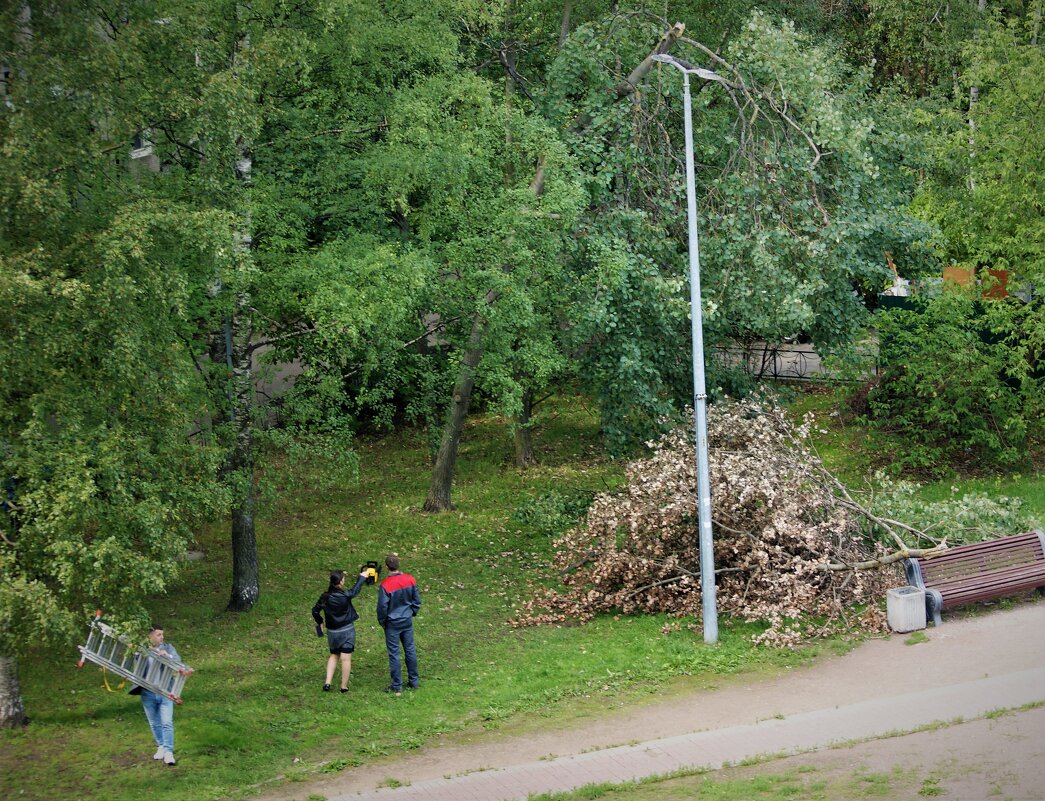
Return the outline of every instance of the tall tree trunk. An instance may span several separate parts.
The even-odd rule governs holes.
[[[452,509],[452,486],[461,435],[474,385],[475,375],[483,354],[482,342],[487,323],[478,311],[474,317],[464,357],[459,368],[454,390],[444,423],[440,446],[433,469],[430,485],[423,508],[425,512],[440,512]],[[514,76],[515,60],[515,47],[506,31],[505,42],[500,53],[501,62],[505,70],[505,99],[506,119],[510,119],[516,85]],[[490,291],[485,300],[487,305],[494,303],[500,293]],[[512,183],[512,170],[508,165],[504,178],[507,187]],[[506,125],[506,145],[510,146],[512,141],[510,125]]]
[[[233,569],[231,596],[227,608],[231,611],[245,611],[250,609],[259,598],[259,572],[254,515],[256,489],[254,471],[253,433],[254,417],[254,384],[251,363],[250,339],[252,328],[246,306],[250,299],[241,293],[237,301],[240,313],[234,316],[232,363],[233,370],[235,438],[230,463],[235,495],[232,516],[231,534]]]
[[[563,11],[558,42],[558,50],[561,50],[570,32],[570,18],[571,14],[572,0],[564,0],[563,7]]]
[[[486,326],[485,320],[477,313],[474,317],[465,355],[459,368],[453,395],[444,424],[440,447],[436,458],[429,490],[423,507],[426,512],[448,511],[452,508],[451,490],[461,434],[474,384],[475,374],[483,353],[482,341]]]
[[[235,312],[232,319],[231,356],[235,437],[230,463],[235,491],[231,532],[233,567],[232,588],[227,610],[232,611],[248,611],[259,598],[259,570],[254,515],[256,489],[254,470],[253,433],[254,417],[254,384],[252,366],[252,341],[251,298],[242,288],[237,295]],[[241,141],[239,158],[236,165],[236,174],[245,191],[249,189],[252,157],[249,147]],[[244,229],[241,235],[240,245],[247,260],[252,247],[251,218],[248,212],[244,217]]]
[[[443,431],[428,493],[423,508],[427,512],[446,511],[452,509],[451,490],[460,439],[474,383],[475,374],[483,353],[482,343],[486,325],[481,313],[476,312],[465,355],[460,367]],[[615,89],[619,99],[630,97],[655,62],[648,56],[629,74],[628,79]],[[685,31],[683,23],[676,23],[661,39],[651,55],[668,52]],[[529,189],[538,198],[544,193],[544,161],[542,156],[537,165],[535,174]],[[573,131],[583,130],[591,121],[590,115],[584,114],[573,123]],[[511,90],[515,88],[511,69],[508,69],[507,102],[511,101]],[[486,296],[486,304],[490,305],[497,300],[499,293],[492,291]],[[506,68],[513,64],[510,58],[504,58]]]
[[[26,725],[28,721],[25,712],[18,676],[17,658],[0,652],[0,728],[12,728]],[[19,7],[14,35],[14,42],[20,56],[26,56],[32,41],[32,15],[30,5],[24,1]],[[4,85],[1,94],[8,94],[12,91],[10,86]],[[17,78],[26,79],[24,69],[20,68]],[[18,60],[24,64],[24,57]]]
[[[522,411],[514,424],[514,434],[517,466],[524,469],[532,463],[533,455],[529,426],[530,412],[533,396],[532,391],[524,390]],[[505,45],[503,58],[506,68],[505,91],[505,107],[511,112],[516,86],[514,78],[517,57],[514,42],[506,34],[505,41],[512,41],[511,45]],[[568,33],[570,6],[570,0],[566,0],[559,45],[560,49]],[[505,170],[505,185],[508,189],[514,181],[514,174],[510,161]],[[506,125],[506,144],[510,147],[512,142],[511,127]]]
[[[975,145],[975,132],[976,128],[975,123],[974,112],[975,106],[978,100],[979,90],[978,86],[971,86],[969,94],[968,126],[969,130],[969,155],[970,163],[968,184],[970,192],[974,192],[976,188],[975,175],[975,165],[974,163],[976,154]],[[986,0],[977,0],[977,9],[981,14],[985,11],[986,5]]]
[[[535,462],[532,440],[532,414],[534,402],[534,394],[532,390],[525,389],[522,396],[522,408],[515,421],[514,431],[516,466],[525,470]]]
[[[968,125],[969,136],[968,140],[969,150],[969,164],[968,187],[970,192],[975,192],[976,187],[975,174],[975,158],[976,154],[975,145],[975,134],[976,128],[975,124],[974,111],[978,98],[979,91],[977,86],[971,86],[969,96]]]
[[[0,654],[0,728],[14,728],[28,724],[21,693],[18,675],[17,661],[16,657]]]
[[[235,412],[232,385],[233,368],[232,353],[232,317],[225,317],[219,330],[210,332],[208,352],[210,362],[216,371],[220,370],[221,380],[215,383],[223,389],[223,396],[213,398],[216,408],[222,408],[229,422],[235,422]],[[214,282],[210,297],[215,298],[222,294],[223,288],[220,278]],[[228,474],[228,461],[222,468],[222,479]]]

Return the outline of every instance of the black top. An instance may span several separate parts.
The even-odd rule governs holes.
[[[312,615],[317,625],[323,625],[323,612],[326,621],[325,625],[328,630],[335,630],[343,628],[357,620],[359,616],[354,607],[351,600],[360,592],[365,583],[365,577],[359,576],[352,589],[338,589],[320,596],[312,610]]]

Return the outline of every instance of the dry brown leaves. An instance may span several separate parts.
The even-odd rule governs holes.
[[[860,539],[855,513],[839,504],[823,479],[825,470],[806,446],[809,422],[794,427],[782,409],[765,401],[721,401],[709,409],[708,426],[717,599],[720,613],[770,625],[755,641],[780,646],[793,646],[804,638],[836,629],[839,622],[877,631],[883,627],[882,615],[862,615],[847,621],[846,609],[882,596],[892,571],[827,571],[829,561],[851,563],[880,554]],[[584,523],[556,541],[556,565],[563,574],[563,590],[546,590],[520,608],[515,625],[588,621],[599,612],[654,613],[700,617],[702,604],[699,560],[695,457],[691,428],[676,430],[651,445],[651,456],[628,464],[624,491],[597,496]]]

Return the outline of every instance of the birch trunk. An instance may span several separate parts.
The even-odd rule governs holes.
[[[561,50],[570,33],[570,21],[572,6],[572,0],[564,0],[563,7],[563,11],[558,42],[558,49]]]
[[[240,290],[237,295],[231,334],[232,405],[235,433],[230,468],[235,484],[235,499],[232,514],[231,536],[233,567],[231,594],[227,609],[231,611],[247,611],[257,602],[260,592],[259,572],[254,515],[256,489],[254,470],[253,434],[254,416],[254,389],[251,342],[252,338],[251,299],[246,291]],[[249,188],[252,158],[249,147],[242,141],[236,168],[237,177],[245,190]],[[244,229],[239,240],[245,259],[249,259],[252,243],[250,213],[244,214]]]
[[[28,719],[25,714],[24,704],[22,699],[18,675],[17,661],[15,657],[0,654],[0,728],[12,728],[28,725]]]
[[[532,439],[532,416],[534,397],[533,391],[528,389],[523,391],[522,402],[522,408],[516,419],[514,431],[516,466],[521,469],[526,469],[535,462]]]
[[[976,130],[974,114],[975,106],[978,100],[979,91],[978,86],[971,86],[969,94],[968,126],[969,130],[969,155],[970,163],[968,184],[970,192],[974,192],[976,187],[975,176],[975,158],[976,154],[975,145],[975,134]],[[986,5],[986,0],[977,0],[977,9],[981,14],[985,11]]]

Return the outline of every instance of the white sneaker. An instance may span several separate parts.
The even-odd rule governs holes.
[[[164,746],[159,746],[153,757],[154,760],[162,760],[167,752]]]
[[[174,754],[170,751],[166,751],[163,757],[163,760],[166,765],[170,765],[172,766],[176,764]]]

